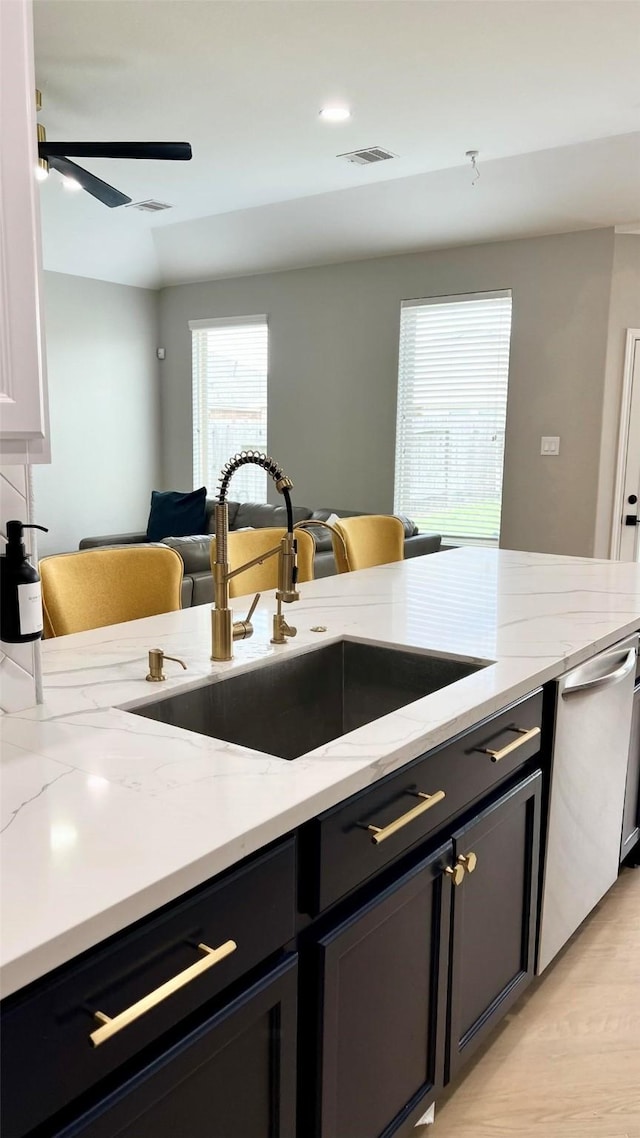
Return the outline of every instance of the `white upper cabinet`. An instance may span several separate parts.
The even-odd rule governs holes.
[[[0,0],[0,461],[5,462],[50,462],[48,438],[48,414],[41,305],[41,250],[38,187],[35,175],[37,160],[37,141],[31,0]]]

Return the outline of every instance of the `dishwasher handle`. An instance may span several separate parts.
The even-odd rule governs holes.
[[[576,683],[567,683],[561,693],[563,699],[582,691],[602,689],[616,684],[624,679],[634,669],[636,660],[636,648],[631,648],[624,662],[613,671],[602,676]]]

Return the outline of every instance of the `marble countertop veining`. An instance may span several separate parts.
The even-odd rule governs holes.
[[[265,594],[254,617],[254,638],[234,645],[235,659],[228,664],[211,664],[209,605],[43,642],[44,705],[0,718],[1,983],[3,996],[10,994],[338,802],[640,627],[640,565],[475,548],[463,548],[301,586],[302,600],[289,611],[299,635],[282,648],[269,645],[273,597]],[[492,662],[466,678],[291,762],[135,716],[123,709],[213,677],[244,671],[345,636]],[[188,673],[167,661],[167,681],[159,688],[146,683],[147,651],[156,646],[188,663]],[[237,600],[234,608],[241,617],[246,602]],[[310,632],[313,625],[326,625],[326,633]]]

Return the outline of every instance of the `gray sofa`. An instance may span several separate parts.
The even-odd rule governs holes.
[[[214,590],[210,564],[210,538],[215,533],[214,500],[209,498],[206,503],[208,528],[207,534],[184,537],[166,537],[162,544],[170,545],[181,555],[184,565],[184,576],[182,590],[182,606],[186,607],[213,602]],[[286,527],[286,511],[283,505],[229,502],[229,531],[247,528]],[[430,533],[421,534],[410,519],[399,515],[405,530],[404,558],[436,552],[440,549],[441,535]],[[316,543],[314,574],[317,579],[328,576],[336,572],[330,532],[322,528],[312,530]],[[80,542],[79,549],[147,543],[146,533],[129,533],[84,538]],[[294,522],[305,520],[325,521],[333,514],[342,517],[358,516],[362,512],[327,508],[314,510],[303,506],[294,506]]]

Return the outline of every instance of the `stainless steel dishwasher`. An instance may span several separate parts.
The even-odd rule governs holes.
[[[558,678],[551,773],[551,784],[537,972],[542,972],[618,877],[621,837],[632,714],[638,636],[634,635]]]

